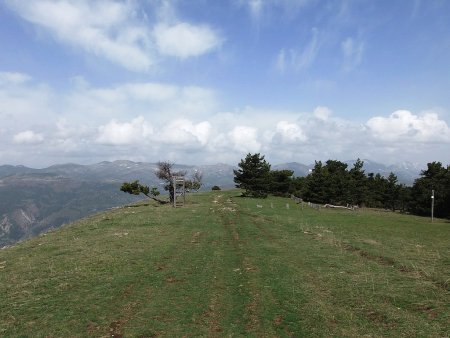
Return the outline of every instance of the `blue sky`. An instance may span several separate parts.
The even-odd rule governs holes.
[[[97,1],[46,0],[26,1],[2,0],[0,4],[0,164],[22,164],[38,167],[67,162],[86,163],[120,159],[155,162],[162,159],[189,164],[227,163],[235,164],[249,152],[261,152],[271,163],[292,162],[311,163],[315,160],[364,158],[388,164],[407,161],[421,165],[434,160],[450,164],[450,1],[283,0]]]

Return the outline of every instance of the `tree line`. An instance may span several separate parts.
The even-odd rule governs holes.
[[[427,169],[422,171],[419,178],[415,180],[413,186],[407,186],[398,182],[397,176],[392,172],[386,177],[379,174],[364,172],[364,162],[358,159],[350,169],[347,164],[336,160],[329,160],[324,163],[317,161],[307,177],[294,177],[293,170],[271,170],[271,166],[262,154],[248,154],[238,165],[238,169],[234,171],[234,181],[237,187],[243,189],[243,195],[264,198],[269,194],[281,196],[288,196],[292,194],[306,201],[321,204],[346,205],[356,205],[362,207],[382,208],[407,212],[419,215],[430,215],[432,190],[434,190],[434,216],[439,217],[450,218],[450,166],[445,167],[439,162],[432,162],[427,164]]]

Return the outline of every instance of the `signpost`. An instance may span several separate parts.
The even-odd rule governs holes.
[[[173,176],[173,207],[180,207],[184,206],[185,202],[185,194],[186,190],[185,185],[185,180],[184,176]],[[182,197],[181,199],[178,197]]]

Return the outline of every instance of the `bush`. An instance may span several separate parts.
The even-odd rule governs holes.
[[[212,187],[212,190],[215,191],[219,191],[222,189],[218,186],[216,185]]]

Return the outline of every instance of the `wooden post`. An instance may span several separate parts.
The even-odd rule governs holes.
[[[174,193],[173,202],[173,207],[182,206],[184,206],[185,202],[185,178],[182,176],[174,176],[173,179],[173,195]],[[179,199],[177,203],[177,197],[181,197],[182,196],[182,200],[181,202]]]

